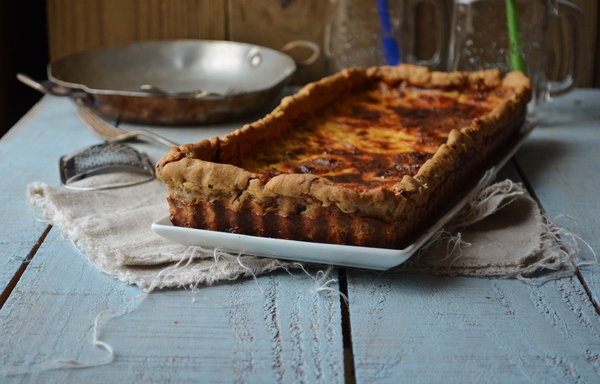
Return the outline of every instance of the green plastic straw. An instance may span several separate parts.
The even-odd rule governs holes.
[[[511,66],[512,70],[517,70],[527,74],[526,68],[526,64],[523,58],[522,54],[521,39],[519,27],[519,18],[515,0],[506,0],[506,8],[507,22],[509,34],[509,46]]]

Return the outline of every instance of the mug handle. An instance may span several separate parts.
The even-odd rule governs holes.
[[[557,12],[553,13],[555,17],[566,19],[571,28],[572,32],[573,61],[567,76],[563,81],[549,81],[549,91],[551,97],[557,96],[569,92],[577,85],[579,77],[582,71],[582,65],[584,60],[580,37],[582,36],[583,14],[582,10],[576,4],[562,0],[556,0]]]
[[[449,26],[447,4],[446,0],[416,0],[413,5],[413,14],[416,14],[416,9],[420,3],[429,3],[433,5],[435,22],[437,26],[435,34],[436,42],[435,51],[431,58],[424,60],[417,60],[415,57],[415,64],[434,68],[440,65],[445,58],[448,42],[444,42],[443,39],[449,32]]]

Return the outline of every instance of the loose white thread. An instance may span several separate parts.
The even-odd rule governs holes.
[[[298,267],[311,279],[315,282],[314,288],[309,291],[317,294],[324,291],[331,291],[336,293],[340,295],[347,304],[349,302],[348,297],[342,292],[338,289],[331,287],[330,284],[338,283],[338,279],[332,278],[328,279],[334,267],[333,265],[329,265],[325,271],[321,270],[317,271],[315,276],[312,275],[307,271],[302,263],[294,263],[294,265]]]
[[[311,291],[318,293],[324,291],[330,291],[339,294],[346,303],[350,303],[348,297],[342,292],[338,289],[331,287],[330,284],[338,283],[338,279],[330,278],[332,279],[327,280],[330,274],[333,269],[333,265],[330,265],[325,272],[319,270],[316,275],[315,284],[316,287]],[[318,276],[321,275],[321,277]]]
[[[563,218],[568,218],[576,223],[576,220],[569,216],[563,214],[559,215],[552,220],[543,214],[542,216],[544,232],[543,235],[544,239],[553,243],[552,249],[560,256],[556,257],[549,256],[539,261],[534,265],[514,276],[522,281],[531,282],[542,285],[550,281],[565,277],[573,276],[576,270],[581,266],[598,264],[598,258],[596,253],[592,247],[583,239],[565,228],[557,226],[555,223]],[[575,262],[584,252],[578,242],[583,243],[592,252],[592,260]],[[549,275],[536,278],[532,278],[524,275],[533,272],[541,267],[553,271]],[[571,266],[569,269],[564,269],[565,265]],[[537,268],[534,271],[533,267]]]
[[[596,253],[586,241],[566,229],[559,227],[555,224],[560,218],[565,217],[573,219],[563,214],[552,220],[542,214],[541,218],[542,222],[542,243],[539,251],[543,253],[547,243],[551,245],[551,251],[530,265],[521,265],[517,271],[505,273],[502,277],[512,277],[529,281],[535,280],[543,283],[550,280],[573,274],[576,269],[581,266],[598,263],[598,258]],[[497,183],[489,187],[485,187],[489,180],[495,175],[490,171],[480,182],[471,198],[464,208],[449,224],[446,228],[439,231],[420,249],[415,258],[417,260],[434,246],[446,246],[445,254],[443,258],[434,262],[445,264],[452,257],[451,266],[462,254],[463,247],[473,245],[463,241],[459,229],[472,224],[485,216],[501,209],[514,201],[516,197],[525,193],[523,186],[508,180]],[[593,260],[576,260],[581,256],[582,252],[579,242],[585,245],[592,252]],[[545,269],[554,272],[541,279],[531,277],[532,274]],[[490,199],[501,195],[502,200],[494,202]],[[565,265],[570,265],[570,269],[565,271]],[[476,271],[472,270],[469,274],[477,275]],[[409,260],[406,265],[413,264]],[[460,274],[457,270],[454,274]]]
[[[186,250],[182,258],[178,262],[159,271],[153,279],[147,288],[142,290],[147,293],[153,291],[158,285],[166,280],[170,276],[180,269],[184,268],[190,264],[193,260],[193,251],[187,258],[188,250]],[[185,261],[186,263],[182,268],[181,266]]]
[[[80,361],[72,359],[63,359],[65,358],[51,360],[38,364],[26,367],[12,367],[1,370],[0,375],[5,376],[12,376],[35,373],[39,373],[53,370],[68,369],[74,369],[94,367],[108,364],[114,361],[116,355],[112,346],[107,343],[100,340],[100,322],[105,315],[110,315],[109,319],[117,318],[131,312],[135,308],[132,308],[133,304],[147,297],[147,293],[143,293],[135,297],[123,307],[115,311],[109,309],[99,312],[95,318],[93,332],[93,345],[108,352],[107,356],[96,361]]]
[[[248,267],[244,265],[241,261],[242,254],[240,251],[240,253],[237,257],[237,261],[239,265],[247,271],[253,278],[256,284],[260,291],[264,294],[264,290],[263,289],[260,285],[258,281],[258,279],[255,273]]]
[[[583,239],[579,236],[575,234],[563,227],[558,227],[554,224],[564,218],[566,218],[578,224],[576,219],[568,215],[563,215],[556,216],[552,221],[548,220],[548,225],[550,228],[551,233],[560,238],[562,242],[565,235],[568,240],[569,245],[571,249],[578,249],[580,255],[582,251],[578,245],[578,241],[580,241],[589,249],[593,256],[593,260],[587,261],[581,261],[574,266],[580,266],[587,265],[598,264],[598,258],[596,253],[594,249]]]

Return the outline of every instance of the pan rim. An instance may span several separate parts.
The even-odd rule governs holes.
[[[148,98],[167,97],[184,99],[193,98],[190,94],[177,94],[159,95],[145,91],[134,91],[118,89],[107,89],[91,86],[83,82],[75,82],[67,78],[55,68],[69,61],[73,61],[83,57],[103,54],[112,51],[124,51],[133,47],[141,47],[145,45],[151,45],[163,47],[179,44],[191,44],[200,46],[209,45],[222,45],[238,48],[257,49],[275,56],[285,63],[281,68],[281,78],[260,88],[254,89],[246,93],[260,92],[275,86],[289,79],[297,70],[296,62],[287,54],[275,49],[255,44],[227,40],[193,39],[182,38],[184,39],[155,39],[139,40],[102,46],[95,48],[65,54],[50,61],[47,66],[47,74],[50,81],[62,87],[83,91],[90,94],[105,95],[109,96],[113,95]],[[206,96],[207,100],[215,100],[225,98],[225,96]]]

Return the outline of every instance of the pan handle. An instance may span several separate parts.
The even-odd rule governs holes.
[[[93,97],[87,92],[79,90],[75,90],[56,84],[49,80],[43,81],[37,81],[26,75],[19,72],[16,77],[21,82],[42,93],[57,96],[67,96],[75,100],[81,100],[89,105],[93,102]]]
[[[296,62],[297,67],[305,67],[312,64],[317,61],[320,56],[320,47],[315,43],[309,41],[303,40],[295,40],[297,41],[292,41],[284,45],[280,50],[281,52],[286,53],[292,50],[300,47],[307,48],[312,51],[311,55],[306,59],[302,61]]]
[[[17,79],[26,85],[30,86],[32,88],[37,90],[42,93],[47,94],[58,96],[68,96],[72,93],[64,87],[55,84],[48,80],[40,82],[35,80],[28,76],[19,72],[17,75]]]

